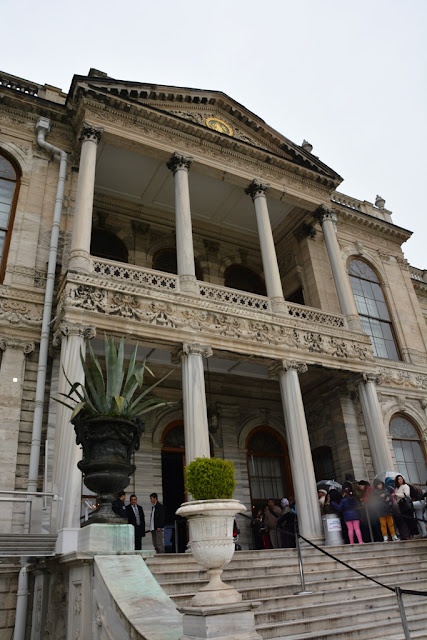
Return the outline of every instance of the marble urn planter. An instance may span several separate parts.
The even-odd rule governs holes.
[[[195,560],[207,570],[210,581],[207,585],[201,588],[191,601],[191,607],[223,605],[241,603],[242,595],[233,587],[224,583],[221,579],[223,567],[231,561],[234,553],[233,527],[234,519],[237,513],[243,513],[248,509],[236,499],[213,499],[211,500],[197,500],[182,504],[176,513],[186,518],[189,524],[189,537],[192,553]]]
[[[140,440],[145,425],[140,421],[134,421],[118,416],[99,416],[91,419],[73,421],[76,437],[76,443],[82,445],[83,457],[77,466],[83,472],[85,485],[92,491],[97,494],[100,506],[98,512],[91,517],[87,524],[99,523],[106,524],[127,524],[127,520],[122,520],[112,509],[112,503],[116,497],[118,492],[126,488],[130,481],[129,476],[135,472],[136,467],[131,462],[131,455],[139,448]]]

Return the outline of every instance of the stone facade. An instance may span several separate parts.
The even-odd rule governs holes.
[[[158,393],[173,404],[149,416],[128,491],[136,491],[147,510],[149,492],[156,491],[171,513],[184,494],[167,495],[172,473],[182,476],[183,463],[199,455],[215,455],[235,461],[238,498],[250,509],[270,496],[296,495],[302,531],[314,540],[322,537],[315,493],[315,476],[328,468],[338,481],[348,472],[370,480],[385,467],[396,467],[389,422],[396,415],[405,417],[415,426],[424,454],[427,440],[427,278],[425,272],[408,265],[400,247],[411,234],[393,224],[391,211],[337,192],[341,177],[304,148],[291,142],[223,93],[120,82],[92,69],[88,76],[75,76],[68,94],[3,74],[0,79],[0,154],[15,167],[19,180],[0,287],[0,490],[12,492],[32,488],[59,496],[59,501],[47,495],[40,520],[31,522],[26,502],[9,502],[0,521],[1,533],[18,535],[29,529],[55,533],[70,546],[57,551],[77,551],[81,511],[81,475],[76,466],[79,456],[67,412],[52,400],[65,385],[63,369],[74,380],[82,376],[77,355],[89,338],[98,352],[104,332],[125,337],[128,347],[137,340],[157,375],[175,369]],[[348,275],[348,263],[359,258],[377,273],[390,316],[400,360],[375,357],[370,339],[362,330]],[[58,197],[59,151],[67,153],[54,272],[48,270]],[[40,436],[34,436],[33,418],[40,367],[46,376]],[[53,288],[53,302],[48,325],[49,352],[45,366],[39,360],[49,281]],[[242,545],[252,546],[249,520],[240,519]],[[49,121],[44,147],[37,141],[41,116]],[[257,464],[262,458],[271,470],[261,473]],[[3,629],[11,628],[10,617],[2,616]],[[39,477],[28,479],[35,462]],[[37,575],[36,588],[45,579]],[[65,629],[55,637],[67,637]]]

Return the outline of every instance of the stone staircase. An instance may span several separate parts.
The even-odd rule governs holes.
[[[245,600],[261,602],[255,613],[257,630],[264,640],[385,640],[405,640],[395,594],[362,577],[308,545],[302,550],[306,590],[314,592],[306,595],[297,594],[301,589],[296,550],[288,549],[236,552],[230,564],[224,569],[223,579],[238,589]],[[350,546],[326,547],[327,551],[360,571],[386,585],[427,592],[427,540],[404,541]],[[188,605],[195,592],[207,582],[206,572],[199,567],[190,554],[167,554],[147,559],[147,566],[177,607]],[[403,595],[412,640],[427,640],[427,597]]]
[[[0,534],[0,557],[15,557],[19,556],[30,557],[40,557],[53,556],[55,551],[55,547],[57,536],[48,534]]]

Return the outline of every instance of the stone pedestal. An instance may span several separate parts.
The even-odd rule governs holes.
[[[223,640],[260,640],[261,636],[256,632],[254,614],[254,608],[259,606],[259,602],[243,602],[238,604],[209,607],[184,607],[179,610],[183,613],[183,630],[184,634],[180,640],[204,640],[208,639]]]
[[[126,524],[122,525],[106,524],[91,524],[79,530],[78,545],[78,551],[85,552],[106,553],[113,553],[130,551],[134,551],[134,526]]]

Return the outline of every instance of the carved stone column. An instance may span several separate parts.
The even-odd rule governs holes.
[[[276,253],[267,204],[266,195],[269,184],[262,184],[259,180],[254,180],[245,191],[252,199],[254,203],[258,232],[262,259],[267,292],[267,294],[271,301],[272,311],[276,313],[287,314],[287,309],[284,299]]]
[[[279,380],[284,414],[293,483],[298,514],[299,529],[301,534],[308,539],[320,541],[323,537],[320,511],[318,501],[316,483],[307,426],[298,374],[307,372],[307,364],[292,361],[281,361],[270,366],[270,377],[278,376]]]
[[[14,490],[17,467],[18,442],[20,427],[20,418],[24,384],[25,364],[26,355],[34,351],[34,342],[6,337],[0,337],[0,348],[3,352],[1,362],[0,375],[0,487],[5,490]],[[0,521],[0,533],[11,533],[14,508],[12,502],[4,504]]]
[[[203,363],[202,358],[212,357],[212,349],[206,346],[184,343],[171,357],[174,363],[182,362],[182,379],[183,401],[185,448],[187,465],[197,457],[210,457],[209,436],[207,414],[205,386]]]
[[[359,396],[367,433],[371,453],[375,474],[387,470],[394,470],[394,465],[389,442],[387,436],[380,405],[375,385],[381,383],[381,377],[373,373],[364,373],[358,385]]]
[[[79,139],[82,143],[73,226],[70,255],[69,269],[74,271],[89,272],[91,267],[90,258],[90,250],[95,177],[97,147],[104,129],[94,127],[84,122]]]
[[[51,532],[65,530],[78,530],[80,526],[82,473],[77,467],[77,463],[81,458],[81,449],[76,445],[74,428],[70,422],[71,411],[62,405],[58,403],[57,411],[54,450],[54,462],[52,482],[53,491],[59,495],[59,500],[56,513],[52,513]],[[72,382],[84,382],[84,374],[80,359],[80,352],[85,356],[86,346],[86,340],[95,338],[95,328],[63,323],[54,336],[54,344],[61,346],[60,367],[58,386],[58,393],[67,393],[70,388],[65,376]],[[72,542],[76,542],[75,535]]]
[[[181,291],[192,294],[198,294],[198,288],[195,273],[194,255],[190,203],[188,174],[193,158],[182,156],[176,151],[167,164],[168,169],[172,171],[174,176],[175,198],[176,234],[177,268]]]
[[[346,316],[348,326],[351,329],[361,331],[361,326],[359,316],[351,286],[341,255],[339,245],[336,236],[335,226],[337,221],[337,215],[332,211],[322,204],[314,214],[321,224],[326,246],[336,288],[339,302],[342,314]]]

